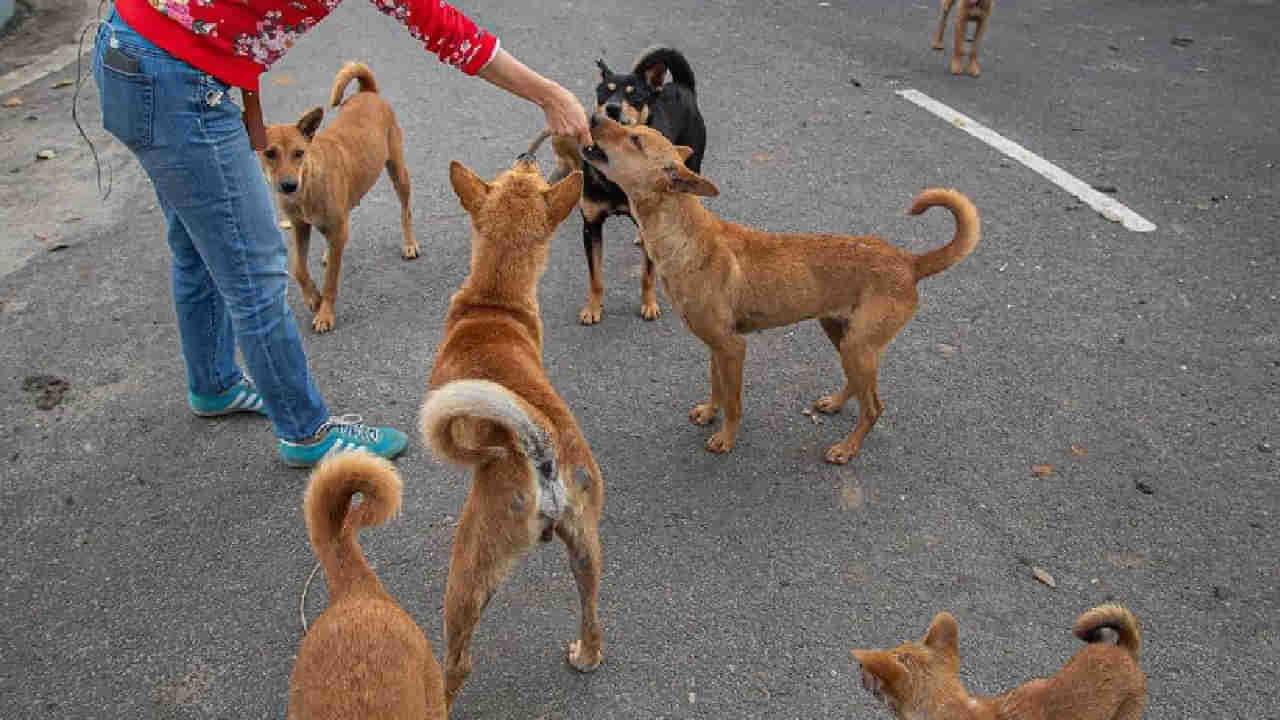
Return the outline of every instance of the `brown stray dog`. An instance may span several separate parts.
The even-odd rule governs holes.
[[[960,0],[961,8],[957,16],[954,34],[953,55],[950,64],[951,74],[960,74],[966,70],[973,77],[978,77],[981,73],[978,56],[982,39],[993,8],[994,0]],[[947,16],[956,0],[941,0],[940,10],[937,28],[932,41],[932,48],[936,50],[944,50],[944,42],[943,38]],[[963,59],[968,23],[975,23],[976,27],[969,51],[969,61],[966,69]]]
[[[347,62],[335,77],[330,100],[332,107],[342,107],[335,122],[318,133],[324,110],[318,106],[305,114],[293,125],[274,125],[267,127],[267,145],[259,157],[270,184],[277,192],[281,211],[293,226],[291,268],[307,306],[314,312],[312,327],[315,332],[327,332],[334,326],[339,277],[344,250],[348,240],[349,215],[377,180],[384,168],[400,200],[403,241],[402,258],[416,259],[420,250],[414,237],[410,204],[411,183],[405,163],[402,132],[388,102],[379,94],[371,70],[363,63]],[[323,259],[327,266],[323,291],[319,294],[306,266],[313,225],[324,235],[329,245]],[[359,91],[343,102],[345,87],[354,79],[359,81]]]
[[[580,596],[581,622],[577,639],[568,644],[568,661],[577,671],[592,672],[602,661],[602,634],[596,611],[602,561],[598,529],[603,500],[603,476],[571,411],[548,380],[542,363],[543,329],[537,295],[555,229],[577,205],[582,189],[582,172],[576,171],[552,187],[545,182],[532,155],[526,154],[490,184],[457,161],[450,165],[451,184],[473,222],[471,272],[451,300],[420,420],[421,436],[440,458],[474,468],[473,480],[455,535],[446,590],[444,614],[446,701],[450,708],[471,670],[471,641],[474,628],[488,602],[520,557],[540,539],[548,542],[554,534],[564,542]]]
[[[936,615],[922,641],[905,643],[892,650],[852,650],[852,655],[862,667],[862,686],[883,702],[900,720],[1137,720],[1144,714],[1147,682],[1138,662],[1141,642],[1139,623],[1130,611],[1117,605],[1105,605],[1089,610],[1078,618],[1072,632],[1087,644],[1055,676],[1033,680],[1001,696],[976,698],[969,696],[958,675],[959,661],[956,619],[946,611]],[[1102,641],[1102,628],[1110,628],[1117,636],[1118,645]]]
[[[644,126],[624,126],[610,120],[592,117],[593,145],[583,149],[585,159],[625,190],[645,239],[645,248],[686,326],[711,349],[711,398],[688,413],[695,425],[709,424],[723,405],[725,425],[705,443],[708,450],[725,453],[733,448],[742,412],[741,388],[746,346],[742,334],[816,318],[839,353],[847,381],[841,392],[817,400],[816,410],[837,414],[852,395],[857,397],[861,414],[851,435],[827,451],[826,461],[843,465],[858,454],[864,438],[884,410],[876,388],[881,352],[912,317],[918,302],[916,281],[946,269],[968,255],[979,242],[979,214],[966,197],[953,190],[931,189],[918,194],[909,212],[916,215],[937,204],[947,207],[954,215],[958,226],[951,244],[917,257],[874,236],[770,233],[722,220],[704,207],[699,197],[719,194],[713,183],[683,166],[690,149],[672,144],[660,133]]]
[[[366,561],[356,537],[359,528],[382,523],[399,511],[402,481],[390,462],[363,451],[341,453],[322,462],[312,474],[304,498],[304,513],[314,552],[322,563],[329,586],[330,605],[316,620],[303,639],[290,680],[288,720],[347,720],[351,718],[379,718],[385,720],[446,720],[441,669],[422,630],[388,593]],[[350,501],[356,493],[362,493],[363,501],[353,509]]]

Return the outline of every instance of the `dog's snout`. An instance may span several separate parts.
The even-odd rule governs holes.
[[[279,183],[279,186],[281,192],[288,194],[296,192],[298,188],[298,184],[296,180],[284,180]]]
[[[619,104],[609,104],[605,106],[605,111],[607,116],[615,121],[620,120],[622,108]]]

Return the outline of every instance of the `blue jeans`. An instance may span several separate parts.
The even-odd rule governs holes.
[[[279,438],[294,441],[309,438],[330,415],[311,378],[294,315],[287,302],[287,252],[279,232],[269,192],[228,85],[178,59],[141,37],[114,12],[97,34],[92,66],[102,107],[104,127],[135,154],[151,180],[168,225],[167,240],[171,252],[173,293],[190,391],[203,394],[222,392],[243,379],[234,355],[238,344]]]

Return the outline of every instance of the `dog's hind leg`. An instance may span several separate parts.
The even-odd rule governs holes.
[[[319,309],[321,300],[320,295],[310,274],[307,265],[312,225],[296,220],[293,224],[293,236],[294,240],[291,249],[291,271],[300,288],[304,303],[313,313]]]
[[[944,49],[944,36],[947,17],[955,0],[941,0],[937,29],[934,35],[931,46],[935,50],[940,50]]]
[[[598,597],[602,565],[602,554],[598,533],[598,527],[602,501],[598,480],[594,481],[592,487],[586,491],[592,493],[582,516],[574,526],[557,526],[556,532],[566,546],[570,564],[579,591],[581,620],[578,638],[568,645],[567,659],[571,666],[582,672],[593,672],[603,660],[602,633],[597,613]]]
[[[819,398],[815,403],[814,408],[824,413],[833,414],[840,412],[853,392],[852,383],[847,380],[849,373],[849,368],[845,366],[846,382],[842,390],[837,393]],[[847,333],[850,321],[845,317],[820,317],[819,322],[825,332],[839,353],[841,351],[841,344]]]
[[[826,454],[827,461],[836,464],[844,464],[857,455],[865,438],[883,412],[884,406],[878,394],[878,368],[882,352],[911,317],[915,307],[915,299],[875,299],[858,307],[839,346],[848,386],[859,402],[859,416],[854,430],[845,440],[831,447]]]
[[[327,332],[333,328],[336,321],[335,308],[343,254],[348,237],[347,218],[343,218],[325,233],[329,248],[328,261],[326,265],[324,285],[321,296],[320,305],[313,318],[312,326],[314,331],[320,333]]]
[[[604,283],[601,270],[603,250],[603,225],[608,215],[599,212],[593,220],[585,208],[582,213],[583,221],[583,239],[589,274],[589,287],[587,303],[580,311],[579,318],[582,325],[591,325],[600,322],[602,315],[602,301],[604,290]]]
[[[419,256],[419,247],[414,234],[411,207],[411,183],[404,156],[402,133],[398,125],[393,125],[389,132],[389,154],[386,166],[387,174],[397,194],[401,208],[401,218],[403,242],[402,247],[402,258],[413,259]]]

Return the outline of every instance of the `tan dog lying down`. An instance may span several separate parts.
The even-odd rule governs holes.
[[[741,389],[746,346],[742,334],[816,318],[839,352],[847,381],[842,391],[816,401],[818,411],[837,414],[850,397],[857,396],[860,413],[854,432],[826,452],[828,462],[845,463],[858,454],[865,437],[884,410],[876,386],[881,352],[913,316],[918,300],[916,283],[957,263],[975,249],[980,235],[978,212],[965,196],[953,190],[927,189],[916,198],[910,210],[914,215],[941,204],[954,214],[958,229],[948,246],[917,256],[871,236],[771,233],[719,219],[696,196],[717,196],[717,187],[682,164],[690,149],[675,146],[659,133],[643,126],[625,126],[594,115],[591,122],[594,145],[584,149],[584,157],[626,192],[649,254],[672,302],[691,331],[711,349],[711,398],[691,410],[690,419],[701,426],[710,423],[722,406],[725,411],[724,425],[705,444],[713,452],[729,452],[735,442],[742,412]]]
[[[312,325],[315,332],[328,332],[336,322],[335,309],[342,259],[349,235],[349,216],[385,169],[401,204],[402,258],[416,258],[420,251],[413,232],[410,199],[411,186],[404,156],[402,133],[390,105],[378,92],[372,72],[365,64],[349,62],[337,73],[331,92],[330,105],[341,108],[336,120],[318,133],[324,110],[318,106],[302,116],[295,124],[272,125],[267,128],[267,145],[259,157],[270,185],[276,190],[281,210],[293,226],[291,257],[292,272],[299,285],[305,305],[314,313]],[[312,227],[323,233],[328,243],[324,288],[319,293],[306,267]],[[343,101],[344,88],[353,80],[359,81],[359,91]]]
[[[879,699],[901,720],[1139,720],[1145,709],[1146,679],[1138,664],[1142,635],[1135,615],[1118,605],[1102,605],[1079,616],[1072,631],[1087,644],[1055,676],[1033,680],[1001,696],[976,698],[969,696],[959,677],[958,629],[954,618],[947,612],[936,615],[921,643],[907,642],[891,650],[852,650],[852,654],[862,667],[862,686]],[[1103,641],[1103,628],[1116,633],[1118,644]]]
[[[441,669],[423,632],[387,592],[366,561],[355,535],[360,527],[381,524],[399,511],[402,481],[390,462],[363,451],[341,453],[322,462],[313,472],[304,497],[304,514],[315,554],[323,565],[329,588],[329,607],[319,616],[303,639],[290,680],[288,720],[348,720],[352,718],[378,718],[382,720],[446,720]],[[352,508],[351,501],[356,492],[364,496],[360,504]]]
[[[455,535],[444,608],[446,698],[450,708],[470,671],[472,632],[487,604],[517,560],[538,541],[558,536],[565,544],[580,596],[581,622],[578,637],[568,646],[568,661],[576,670],[592,672],[602,660],[602,634],[596,612],[602,560],[598,529],[603,499],[603,477],[573,414],[547,379],[542,363],[543,330],[537,292],[554,231],[579,202],[583,176],[579,170],[549,187],[528,153],[490,184],[456,161],[450,168],[452,185],[473,223],[471,273],[452,297],[420,419],[421,433],[438,457],[475,468],[472,483]]]

